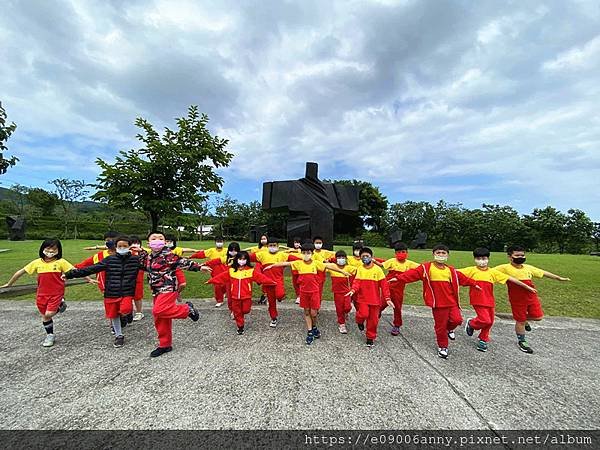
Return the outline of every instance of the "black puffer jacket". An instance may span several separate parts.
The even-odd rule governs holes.
[[[73,269],[65,273],[66,279],[85,277],[105,270],[106,275],[104,298],[116,298],[128,296],[134,296],[135,292],[137,275],[139,270],[144,269],[140,264],[140,258],[131,254],[125,255],[114,254],[107,257],[96,264],[80,269]]]

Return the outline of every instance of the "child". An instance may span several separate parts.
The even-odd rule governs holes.
[[[362,247],[360,253],[362,266],[357,269],[355,278],[352,284],[352,289],[345,295],[349,297],[356,294],[356,315],[355,319],[358,327],[362,332],[365,328],[365,320],[367,325],[366,334],[366,346],[372,347],[377,336],[377,328],[379,320],[382,301],[386,302],[390,307],[394,308],[390,295],[389,286],[382,269],[373,263],[373,253],[371,249],[367,247]]]
[[[240,251],[232,257],[231,265],[226,272],[222,272],[208,280],[207,283],[214,284],[219,284],[228,288],[228,300],[231,304],[231,308],[236,322],[238,335],[244,334],[245,315],[250,313],[252,302],[252,282],[259,283],[265,285],[275,286],[276,282],[271,279],[252,266],[248,252],[244,251]]]
[[[134,255],[130,250],[131,241],[128,237],[120,236],[115,239],[116,247],[116,253],[105,258],[96,264],[80,269],[73,269],[64,274],[67,279],[84,277],[101,272],[105,273],[104,307],[106,317],[111,321],[115,336],[113,347],[119,348],[124,346],[124,336],[122,330],[130,321],[133,308],[133,300],[135,296],[138,276],[140,269],[140,257],[147,255],[143,250]]]
[[[268,236],[265,234],[261,235],[257,246],[253,246],[245,249],[243,249],[251,254],[256,253],[260,251],[266,251],[267,246],[268,242]],[[264,304],[267,302],[266,291],[266,286],[261,286],[261,290],[262,292],[260,297],[257,304]],[[257,268],[260,268],[260,264],[257,264]]]
[[[302,241],[300,237],[293,237],[293,248],[287,250],[287,253],[292,254],[296,256],[301,256],[301,249]],[[298,277],[298,273],[292,270],[292,283],[296,296],[295,304],[300,304],[299,290]]]
[[[386,278],[389,280],[410,269],[416,268],[419,264],[408,259],[408,248],[406,244],[402,242],[396,242],[394,245],[395,257],[384,261],[382,265],[383,269],[388,271]],[[393,321],[391,331],[391,336],[398,336],[402,325],[402,309],[405,284],[400,282],[390,283],[390,294],[393,305],[394,303],[393,314]],[[388,303],[382,303],[380,314],[386,309]]]
[[[119,234],[113,231],[109,231],[104,234],[105,244],[105,249],[75,265],[75,268],[84,268],[96,264],[105,258],[116,253],[115,248],[115,240],[118,235]],[[105,288],[105,272],[99,272],[96,276],[97,285],[100,291],[103,293]],[[97,246],[93,248],[102,248]],[[92,247],[88,247],[90,250]]]
[[[150,353],[150,357],[157,357],[172,350],[172,319],[183,319],[188,317],[194,321],[198,320],[199,314],[190,301],[185,304],[177,304],[179,293],[177,289],[177,278],[175,273],[177,268],[193,271],[211,271],[208,267],[200,265],[190,260],[179,257],[165,247],[165,237],[161,232],[155,231],[148,234],[148,244],[151,250],[150,254],[145,255],[141,262],[147,273],[153,296],[153,309],[154,323],[158,336],[159,346]]]
[[[526,340],[525,331],[531,331],[527,320],[536,321],[540,321],[543,317],[543,312],[539,298],[536,292],[529,291],[513,283],[507,285],[508,287],[508,297],[511,307],[513,317],[515,321],[515,331],[517,336],[519,349],[524,352],[529,354],[533,353],[533,349],[531,348]],[[560,281],[570,281],[570,278],[562,277],[535,267],[530,265],[524,264],[526,260],[524,247],[516,245],[507,247],[507,253],[510,263],[497,266],[495,269],[507,275],[514,277],[530,287],[535,288],[531,278],[535,277],[540,278],[544,277]]]
[[[183,247],[177,247],[177,239],[175,235],[171,234],[166,234],[165,237],[166,244],[164,245],[168,248],[176,255],[181,257],[184,253],[191,252],[196,252],[199,250]]]
[[[210,260],[227,258],[227,251],[224,247],[224,242],[222,236],[217,236],[215,239],[215,247],[193,253],[189,258],[200,259],[204,259],[206,258]],[[223,305],[224,297],[226,290],[222,285],[216,284],[213,287],[215,302],[216,300],[215,307],[219,308]],[[228,267],[224,264],[220,264],[212,267],[212,275],[215,276],[223,272],[227,271]]]
[[[144,270],[138,270],[138,276],[136,280],[136,287],[134,297],[135,313],[133,317],[133,321],[138,321],[143,319],[144,315],[142,311],[142,302],[144,295]],[[130,248],[132,255],[136,255],[140,254],[142,250],[141,241],[138,236],[133,235],[129,238],[131,243]]]
[[[462,317],[460,309],[459,286],[464,285],[473,286],[477,289],[481,289],[474,280],[457,271],[454,267],[446,264],[450,252],[448,247],[442,244],[438,244],[432,248],[433,261],[424,263],[415,268],[400,274],[394,278],[400,282],[409,283],[421,280],[423,284],[423,295],[424,303],[431,308],[434,320],[434,326],[438,347],[438,357],[446,359],[448,356],[448,339],[455,340],[454,329],[462,324]]]
[[[352,256],[348,259],[348,263],[353,266],[358,267],[362,266],[362,262],[360,256],[360,251],[363,246],[361,242],[354,242],[352,246]]]
[[[276,283],[274,286],[263,285],[263,292],[266,292],[268,301],[268,310],[271,320],[270,327],[275,328],[278,323],[278,319],[277,302],[281,302],[285,297],[285,284],[282,266],[275,266],[275,270],[270,270],[266,275]],[[299,259],[298,257],[279,250],[279,244],[276,238],[270,237],[267,243],[267,251],[261,251],[249,254],[252,262],[259,262],[263,271],[268,267],[276,263],[285,262]]]
[[[61,242],[56,239],[46,239],[42,243],[39,249],[39,258],[31,262],[14,274],[8,282],[0,287],[4,288],[12,286],[22,275],[26,273],[30,275],[38,273],[37,281],[36,304],[42,318],[42,323],[47,334],[41,346],[48,347],[54,346],[55,338],[53,326],[53,317],[59,312],[64,312],[67,306],[64,300],[65,284],[61,276],[64,273],[74,268],[69,262],[62,258],[62,249]]]
[[[522,282],[495,269],[489,267],[489,263],[490,251],[485,248],[476,248],[473,252],[475,262],[475,266],[459,269],[458,271],[475,280],[482,290],[470,288],[469,292],[470,302],[476,313],[476,318],[467,320],[465,327],[466,334],[471,337],[475,330],[480,330],[478,348],[479,351],[486,352],[488,348],[489,336],[491,328],[494,322],[495,312],[495,301],[493,289],[495,283],[501,283],[505,284],[509,281],[531,292],[536,293],[535,289]]]
[[[103,237],[105,242],[104,245],[99,246],[97,245],[92,246],[84,247],[84,250],[98,250],[100,249],[105,250],[111,248],[108,246],[112,246],[113,249],[114,247],[114,239],[119,236],[119,233],[118,233],[114,231],[108,231],[104,233]]]
[[[306,344],[309,345],[316,339],[320,338],[321,334],[317,327],[317,319],[321,301],[321,295],[318,274],[327,270],[338,272],[350,277],[350,273],[340,269],[335,264],[325,263],[313,258],[314,245],[310,243],[306,243],[301,246],[302,259],[296,259],[290,262],[281,262],[273,264],[265,268],[265,271],[274,269],[278,267],[285,267],[289,266],[298,272],[300,288],[300,307],[304,309],[304,316],[307,329]]]
[[[330,273],[332,290],[336,312],[338,325],[338,329],[341,334],[347,334],[346,319],[352,308],[350,296],[345,295],[350,291],[353,279],[353,277],[349,278],[339,272],[331,271]],[[338,250],[335,255],[336,261],[335,263],[338,268],[353,275],[356,275],[357,267],[349,265],[347,259],[347,253],[343,250]]]
[[[212,269],[213,278],[218,275],[227,273],[238,253],[241,251],[239,243],[235,242],[230,242],[227,248],[227,253],[219,258],[214,259],[206,261],[204,264]],[[232,319],[234,318],[231,299],[228,294],[227,295],[227,299],[228,309],[230,310]],[[223,285],[225,292],[229,294],[229,287],[227,284]],[[225,266],[227,270],[220,272],[221,268]],[[215,284],[222,284],[220,283],[212,283]]]
[[[321,236],[315,236],[313,239],[313,244],[314,248],[313,259],[321,262],[325,262],[335,257],[335,253],[331,251],[322,248],[324,242]],[[321,271],[317,273],[317,278],[319,282],[319,294],[322,298],[324,285],[326,278],[325,272]]]

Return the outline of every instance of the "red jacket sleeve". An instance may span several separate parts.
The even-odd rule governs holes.
[[[357,293],[359,291],[360,287],[360,280],[356,278],[352,281],[351,290],[355,293]]]
[[[458,278],[459,285],[464,286],[474,286],[477,284],[476,280],[472,279],[473,278],[468,277],[461,272],[460,271],[456,271]]]
[[[413,269],[410,269],[395,277],[399,280],[404,283],[410,283],[418,281],[422,279],[424,268],[423,264]]]
[[[257,258],[256,257],[256,253],[249,253],[251,263],[252,262],[258,262]]]
[[[204,265],[213,268],[223,264],[220,258],[215,258],[217,259],[212,259],[205,262]]]
[[[291,254],[289,254],[287,260],[289,262],[299,260],[303,259],[295,255]]]
[[[204,250],[200,250],[200,251],[194,253],[188,258],[199,259],[204,259],[206,258]]]
[[[255,268],[253,271],[253,278],[252,276],[253,281],[262,285],[270,286],[275,286],[277,283],[273,280],[265,275],[259,270]]]
[[[177,280],[177,284],[178,286],[183,285],[187,283],[186,280],[185,275],[182,270],[178,268],[179,269],[176,269],[175,273]]]
[[[90,256],[90,257],[77,264],[75,264],[75,268],[79,269],[91,266],[92,265],[94,265],[94,256]]]
[[[379,281],[379,286],[383,295],[383,299],[386,301],[390,299],[391,298],[390,293],[389,284],[386,278],[384,278]]]
[[[229,271],[225,271],[211,278],[207,281],[208,284],[223,285],[225,285],[230,282],[230,276]]]

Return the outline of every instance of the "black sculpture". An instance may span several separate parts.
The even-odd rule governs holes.
[[[416,249],[425,249],[425,248],[427,241],[427,237],[428,237],[427,233],[419,231],[415,237],[415,238],[411,243],[411,248]]]
[[[343,220],[344,216],[358,214],[359,191],[358,187],[323,182],[318,179],[318,164],[313,162],[306,162],[306,176],[298,180],[267,182],[263,183],[263,193],[262,206],[265,211],[288,211],[287,232],[288,247],[295,236],[307,241],[317,235],[322,237],[324,241],[324,248],[333,249],[333,234],[334,220]]]
[[[394,246],[397,242],[401,242],[402,240],[402,231],[400,230],[395,230],[388,236],[388,240],[390,248],[394,248]]]
[[[18,241],[25,240],[25,233],[26,223],[24,218],[16,216],[6,216],[6,222],[8,229],[8,239],[12,241]]]

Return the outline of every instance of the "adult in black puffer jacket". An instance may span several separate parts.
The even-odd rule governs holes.
[[[125,343],[121,328],[132,321],[132,303],[135,292],[137,275],[139,270],[144,268],[140,263],[140,255],[132,255],[129,250],[130,242],[127,237],[120,236],[116,240],[116,254],[108,256],[96,264],[80,269],[73,269],[65,273],[66,279],[85,277],[105,270],[105,279],[104,302],[106,316],[111,320],[115,335],[114,347],[120,347]]]

